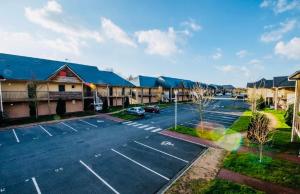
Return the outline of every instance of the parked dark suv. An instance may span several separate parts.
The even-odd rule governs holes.
[[[160,110],[159,106],[155,105],[151,105],[144,107],[144,110],[147,112],[155,113],[159,113],[160,111]]]

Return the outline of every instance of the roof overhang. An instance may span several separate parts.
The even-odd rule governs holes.
[[[296,71],[296,72],[289,76],[288,79],[290,81],[300,80],[300,71]]]

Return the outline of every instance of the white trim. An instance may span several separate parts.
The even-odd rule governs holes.
[[[157,149],[150,146],[137,141],[133,141],[136,143],[143,146],[156,151],[169,156],[176,159],[180,160],[186,163],[190,162],[188,161],[173,155]]]
[[[41,194],[41,190],[40,189],[35,178],[35,177],[30,178],[32,179],[34,185],[37,192],[37,194]]]
[[[170,180],[170,179],[149,168],[136,161],[121,153],[113,149],[111,149],[112,151],[118,154],[134,163],[140,166],[153,173],[163,178],[168,181]]]
[[[61,70],[66,67],[73,73],[78,77],[81,82],[86,82],[77,74],[66,64],[65,64],[59,68],[47,78],[48,81],[52,81],[50,79],[54,77],[56,74],[57,76],[57,73]]]
[[[94,175],[103,183],[112,190],[115,194],[119,194],[120,193],[116,190],[108,183],[102,178],[94,171],[86,164],[81,160],[78,161],[86,168]]]

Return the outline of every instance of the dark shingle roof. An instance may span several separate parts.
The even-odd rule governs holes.
[[[295,81],[290,81],[288,80],[288,76],[282,76],[278,77],[274,77],[273,82],[273,86],[276,87],[295,87]]]
[[[267,80],[264,78],[262,78],[262,79],[256,82],[251,83],[247,83],[247,87],[250,88],[256,87],[257,88],[272,88],[273,86],[273,80]]]
[[[0,75],[7,79],[20,80],[33,80],[31,79],[42,81],[46,80],[52,75],[60,68],[67,66],[79,76],[83,81],[98,84],[107,84],[115,86],[133,86],[131,83],[112,72],[100,71],[96,66],[92,66],[73,63],[43,59],[28,57],[6,54],[0,54]]]
[[[138,76],[131,81],[135,86],[142,87],[146,87],[151,88],[158,87],[158,79],[156,77],[144,76],[138,75],[140,76]]]
[[[236,88],[232,85],[222,85],[222,88],[225,89],[234,89]]]
[[[160,85],[165,88],[190,88],[194,87],[195,83],[195,82],[188,80],[181,79],[168,77],[162,76],[161,75],[158,79],[158,81],[159,85]]]

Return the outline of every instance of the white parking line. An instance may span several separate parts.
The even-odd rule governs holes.
[[[136,143],[143,146],[156,151],[164,154],[179,160],[184,161],[182,162],[188,163],[188,161],[175,156],[167,153],[165,152],[152,147],[137,141],[133,141]]]
[[[136,122],[132,122],[130,123],[125,124],[129,126],[137,124]]]
[[[144,124],[136,124],[134,125],[131,126],[137,127],[142,125]]]
[[[147,128],[143,129],[145,130],[150,130],[156,128],[154,127],[149,127]]]
[[[94,127],[98,127],[98,126],[88,122],[80,119],[79,121],[80,121]]]
[[[17,142],[18,144],[20,142],[18,137],[15,131],[15,129],[12,129],[14,135]]]
[[[162,130],[164,129],[158,128],[151,131],[152,132],[157,132]]]
[[[69,125],[63,122],[60,123],[62,124],[76,132],[77,132],[79,131]]]
[[[140,129],[148,127],[148,125],[143,125],[137,128],[142,128]]]
[[[85,167],[93,174],[103,183],[112,190],[115,194],[119,194],[119,192],[114,189],[111,185],[108,184],[110,183],[108,183],[95,172],[87,165],[82,161],[80,160],[78,161]]]
[[[151,169],[132,159],[121,153],[113,149],[111,149],[112,151],[120,155],[134,163],[142,167],[155,174],[163,178],[168,181],[170,180],[170,179],[166,177]]]
[[[40,128],[44,131],[50,136],[52,136],[51,132],[50,134],[49,131],[46,130],[43,126],[39,125]]]
[[[35,177],[32,177],[32,180],[34,185],[37,192],[37,194],[41,194],[41,192],[36,180]]]
[[[128,124],[134,122],[132,121],[128,121],[126,122],[121,123],[123,124]]]

